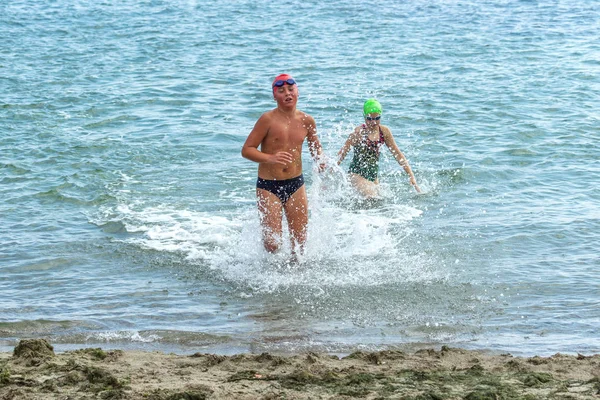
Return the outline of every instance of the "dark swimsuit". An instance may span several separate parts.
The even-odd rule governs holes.
[[[304,179],[302,174],[294,178],[283,180],[266,180],[258,177],[256,186],[257,188],[266,190],[276,195],[284,205],[294,193],[304,185]]]
[[[378,177],[380,148],[385,142],[384,136],[381,127],[379,127],[379,138],[377,141],[373,141],[368,138],[368,133],[364,135],[360,142],[354,146],[354,154],[348,172],[357,174],[374,183]],[[363,123],[363,129],[367,127]]]

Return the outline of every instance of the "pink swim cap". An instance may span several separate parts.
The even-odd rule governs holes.
[[[272,84],[272,88],[274,92],[275,91],[277,87],[281,87],[285,84],[292,85],[296,84],[296,82],[292,76],[288,74],[281,74],[276,77],[275,78]]]

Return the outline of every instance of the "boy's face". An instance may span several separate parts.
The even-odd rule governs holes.
[[[278,104],[284,106],[295,106],[297,102],[298,96],[299,94],[298,89],[296,84],[288,85],[290,84],[285,84],[282,86],[274,88],[273,95]]]

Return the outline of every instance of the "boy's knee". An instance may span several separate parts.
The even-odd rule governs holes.
[[[265,250],[266,250],[270,253],[277,253],[277,250],[279,250],[279,245],[275,243],[265,243]]]
[[[277,242],[269,241],[265,241],[264,243],[264,247],[266,251],[270,253],[274,253],[278,251],[280,246],[279,245]]]

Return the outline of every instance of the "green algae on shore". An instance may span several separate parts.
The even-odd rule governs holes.
[[[324,354],[310,353],[291,356],[242,354],[231,356],[198,353],[188,356],[150,352],[129,352],[91,348],[55,354],[48,342],[39,339],[20,342],[12,354],[0,353],[0,400],[75,399],[188,400],[209,399],[408,399],[420,400],[465,399],[469,400],[506,399],[597,399],[600,394],[600,356],[571,356],[558,354],[551,357],[516,358],[506,354],[500,355],[443,347],[439,350],[424,350],[411,354],[398,351],[356,352],[342,358]]]

